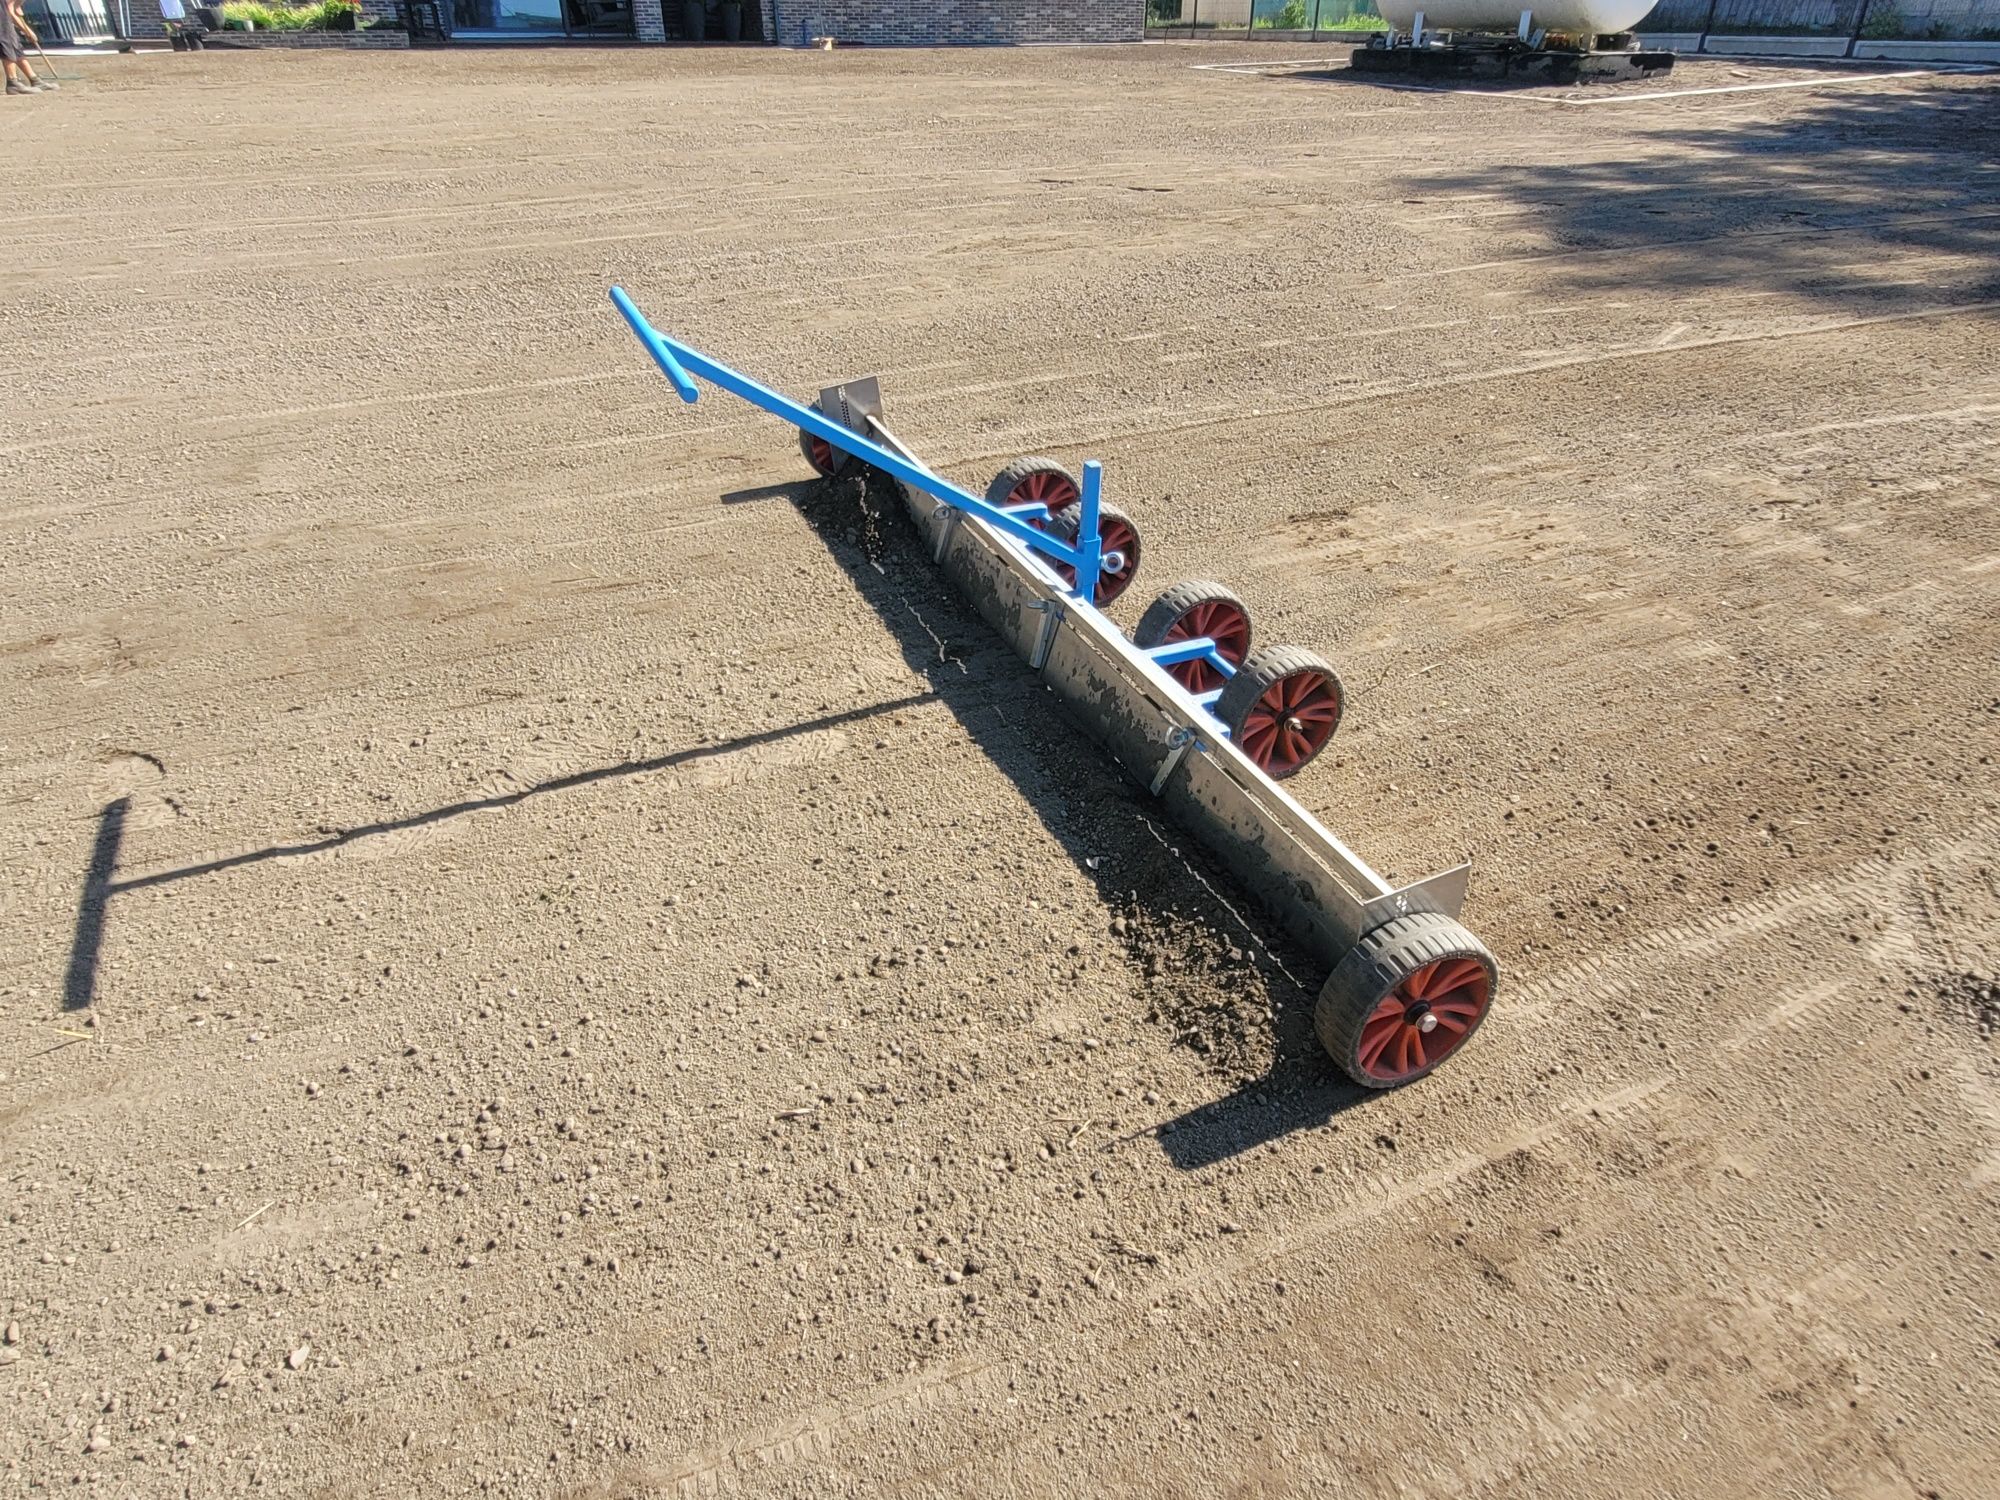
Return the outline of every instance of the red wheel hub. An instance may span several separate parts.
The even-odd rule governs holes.
[[[1108,515],[1100,518],[1101,554],[1119,553],[1121,561],[1117,568],[1100,572],[1093,595],[1093,603],[1101,608],[1115,600],[1132,581],[1139,561],[1139,540],[1137,530],[1124,520]],[[1055,570],[1068,585],[1075,586],[1075,570],[1066,564],[1056,563]]]
[[[837,471],[839,454],[831,443],[816,435],[808,434],[809,461],[824,476],[831,477]]]
[[[1161,644],[1207,638],[1214,641],[1219,654],[1233,665],[1240,666],[1248,652],[1251,629],[1249,617],[1241,607],[1227,600],[1210,600],[1195,605],[1177,619],[1165,634]],[[1191,692],[1202,693],[1222,687],[1228,679],[1209,661],[1198,659],[1165,667],[1167,672]]]
[[[1049,470],[1036,470],[1023,477],[1008,493],[1006,505],[1040,504],[1051,515],[1080,500],[1079,488],[1066,474]],[[1030,517],[1029,524],[1040,525]]]
[[[1408,1078],[1437,1064],[1462,1042],[1483,1014],[1490,1000],[1491,978],[1484,964],[1470,958],[1446,958],[1418,968],[1381,1000],[1363,1024],[1357,1050],[1357,1062],[1370,1076],[1390,1083]]]
[[[1320,671],[1305,670],[1292,673],[1272,683],[1246,716],[1238,743],[1243,752],[1275,778],[1291,775],[1311,759],[1333,734],[1341,714],[1340,690],[1336,681]]]

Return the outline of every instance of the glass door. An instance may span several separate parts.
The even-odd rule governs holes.
[[[564,0],[570,35],[585,37],[632,37],[636,34],[631,0]]]
[[[452,0],[453,34],[485,34],[511,36],[564,37],[567,33],[564,14],[564,0]]]

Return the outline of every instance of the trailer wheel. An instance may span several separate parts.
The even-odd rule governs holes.
[[[1316,654],[1293,646],[1262,647],[1248,656],[1216,702],[1214,712],[1230,730],[1233,743],[1271,777],[1278,781],[1298,773],[1322,750],[1337,728],[1344,708],[1344,690],[1333,668]]]
[[[1395,1088],[1426,1075],[1462,1046],[1486,1015],[1497,978],[1497,963],[1485,946],[1456,920],[1434,913],[1416,913],[1394,919],[1370,931],[1344,956],[1322,988],[1315,1010],[1316,1033],[1333,1059],[1356,1083],[1371,1089]]]
[[[999,508],[1015,505],[1040,504],[1050,516],[1077,503],[1081,494],[1079,480],[1053,458],[1030,456],[1015,459],[1000,471],[989,485],[985,495],[987,503]],[[1047,522],[1028,517],[1028,524],[1044,529]]]
[[[1100,530],[1102,553],[1118,555],[1117,565],[1100,573],[1093,595],[1093,603],[1102,609],[1120,596],[1136,577],[1141,555],[1141,537],[1135,522],[1123,511],[1108,503],[1100,503]],[[1080,526],[1081,505],[1072,505],[1052,514],[1044,530],[1067,545],[1076,545]],[[1049,559],[1054,569],[1071,588],[1076,584],[1074,569]]]
[[[1214,640],[1218,653],[1233,666],[1240,667],[1249,652],[1253,626],[1246,604],[1226,586],[1209,580],[1183,580],[1168,589],[1143,613],[1132,639],[1142,649],[1206,637]],[[1201,693],[1223,687],[1228,679],[1208,660],[1195,660],[1166,666],[1164,670],[1190,692]]]
[[[857,461],[853,455],[841,449],[819,436],[801,428],[798,433],[801,452],[810,466],[822,477],[834,478],[848,471]],[[811,405],[812,411],[821,411],[816,400]]]

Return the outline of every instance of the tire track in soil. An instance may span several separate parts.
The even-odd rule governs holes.
[[[1977,821],[1956,837],[1895,858],[1865,858],[1843,871],[1738,907],[1660,929],[1501,990],[1503,1040],[1491,1026],[1483,1033],[1492,1069],[1518,1072],[1520,1055],[1537,1051],[1529,1037],[1566,1024],[1560,1002],[1581,992],[1600,1005],[1659,982],[1658,969],[1682,969],[1690,959],[1715,960],[1742,943],[1766,937],[1802,920],[1837,918],[1870,892],[1902,884],[1962,856],[1991,851],[2000,835],[2000,818]],[[889,1382],[858,1401],[833,1400],[663,1463],[627,1466],[601,1484],[570,1491],[571,1500],[614,1500],[671,1493],[678,1500],[725,1493],[755,1493],[785,1467],[833,1465],[842,1447],[900,1420],[947,1424],[944,1407],[1001,1400],[1035,1369],[1029,1357],[987,1358],[965,1356]],[[1209,1256],[1142,1284],[1148,1301],[1183,1312],[1226,1312],[1252,1282],[1267,1281],[1271,1263],[1302,1256],[1324,1241],[1451,1193],[1507,1159],[1651,1111],[1683,1116],[1698,1108],[1690,1081],[1668,1073],[1540,1105],[1544,1117],[1489,1144],[1371,1193],[1355,1192],[1330,1209],[1286,1229],[1250,1234],[1235,1253]],[[1837,998],[1852,981],[1836,978],[1814,983],[1744,1021],[1723,1046],[1733,1051]],[[1113,1332],[1119,1305],[1110,1303],[1097,1318],[1099,1364],[1138,1367],[1119,1354],[1157,1331],[1144,1326]],[[1870,967],[1910,964],[1916,951],[1855,950],[1850,959]],[[1972,1176],[1975,1183],[2000,1178],[2000,1149]],[[1646,1389],[1623,1391],[1619,1402],[1643,1410]],[[1565,1432],[1569,1420],[1557,1417],[1543,1431]],[[1029,1432],[1007,1443],[1010,1450],[1036,1440]],[[1984,1105],[1982,1117],[2000,1122],[2000,1111]],[[1949,1218],[1949,1205],[1939,1205],[1937,1219]]]

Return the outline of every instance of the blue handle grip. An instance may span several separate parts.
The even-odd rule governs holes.
[[[692,379],[671,350],[641,314],[622,288],[614,286],[610,288],[610,298],[634,333],[649,352],[686,404],[694,404],[698,399],[698,390]]]

